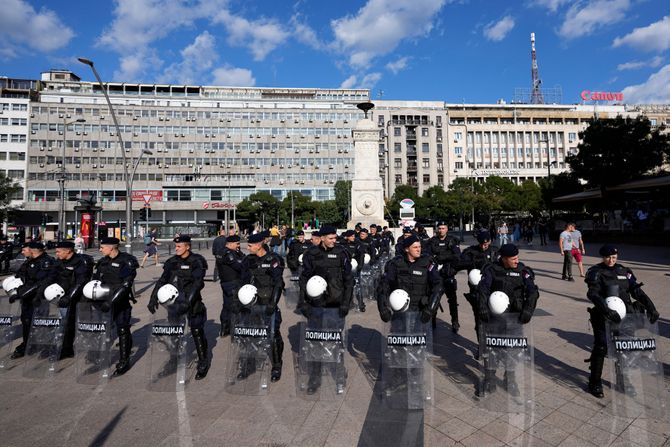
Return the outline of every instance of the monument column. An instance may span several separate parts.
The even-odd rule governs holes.
[[[379,160],[378,156],[379,140],[379,130],[375,123],[367,117],[368,111],[375,106],[370,102],[357,105],[365,114],[365,118],[357,122],[353,131],[354,149],[354,178],[352,182],[351,199],[351,220],[347,223],[347,228],[354,228],[355,224],[359,222],[366,228],[372,224],[389,225],[384,219],[384,207],[382,179],[379,175]]]

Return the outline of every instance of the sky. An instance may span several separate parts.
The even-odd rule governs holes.
[[[77,61],[80,56],[91,58],[104,81],[235,86],[277,87],[370,88],[372,99],[440,101],[451,103],[493,103],[500,99],[512,102],[516,88],[531,88],[530,32],[535,32],[538,66],[543,88],[561,87],[563,104],[579,103],[582,90],[624,93],[624,103],[670,103],[670,0],[256,0],[51,0],[0,0],[0,76],[38,80],[41,72],[54,68],[68,68],[85,80],[94,80],[91,70]]]

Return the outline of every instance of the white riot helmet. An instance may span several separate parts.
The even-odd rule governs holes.
[[[397,289],[390,293],[389,302],[391,307],[394,312],[404,312],[408,309],[410,302],[410,298],[408,293],[404,290],[400,289]]]
[[[179,294],[179,290],[172,284],[165,284],[159,288],[158,293],[157,291],[158,302],[163,305],[166,306],[173,304]]]
[[[298,261],[301,266],[303,263],[303,254],[300,254],[298,258]]]
[[[58,284],[54,283],[45,288],[44,292],[44,296],[46,300],[50,302],[56,299],[60,298],[65,295],[65,290]]]
[[[510,303],[509,298],[507,294],[501,291],[495,291],[490,295],[489,300],[489,307],[494,315],[500,315],[505,312],[508,307]]]
[[[85,297],[91,300],[101,300],[108,296],[110,291],[108,287],[103,286],[101,281],[97,280],[92,280],[87,283],[84,287],[82,292]]]
[[[325,279],[321,276],[315,275],[309,279],[306,285],[306,292],[309,296],[313,298],[317,298],[325,292],[327,288],[327,283]]]
[[[370,263],[371,258],[369,254],[367,253],[365,253],[364,256],[364,264],[366,265]]]
[[[351,262],[351,266],[352,270],[356,270],[358,267],[358,263],[355,258],[354,260],[352,257],[350,264]]]
[[[608,296],[605,301],[608,308],[617,312],[622,320],[626,317],[626,308],[625,304],[621,298],[617,296]]]
[[[482,278],[481,270],[477,269],[472,269],[468,274],[468,279],[470,283],[474,286],[478,285]]]
[[[253,285],[249,284],[244,284],[238,291],[238,298],[241,304],[245,306],[251,306],[256,303],[257,293],[257,287]]]
[[[7,294],[12,295],[16,293],[16,289],[23,285],[23,281],[15,276],[11,276],[2,281],[2,286],[4,290]]]

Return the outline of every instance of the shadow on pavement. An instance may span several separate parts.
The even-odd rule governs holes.
[[[552,380],[565,385],[576,387],[582,389],[586,387],[589,373],[586,371],[565,363],[535,347],[534,349],[535,365],[536,370]],[[588,368],[587,364],[583,362],[584,368]]]
[[[473,357],[478,350],[477,344],[470,340],[458,334],[451,333],[451,326],[439,319],[437,327],[433,335],[433,354],[438,357],[437,362],[432,362],[434,367],[445,377],[456,384],[460,390],[471,390],[473,395],[474,393],[476,384],[480,381],[476,371],[480,370],[480,364]]]
[[[125,406],[107,423],[89,445],[89,447],[98,447],[103,446],[120,421],[122,416],[125,412],[128,406]]]

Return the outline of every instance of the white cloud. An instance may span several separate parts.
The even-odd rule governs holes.
[[[28,47],[41,52],[50,52],[66,46],[74,36],[74,31],[62,22],[56,13],[44,7],[38,12],[27,2],[23,0],[0,0],[0,50],[0,54],[7,58],[15,57],[21,47]]]
[[[350,15],[331,21],[331,27],[335,35],[335,40],[332,45],[338,51],[349,55],[349,64],[355,67],[363,67],[369,64],[375,57],[390,53],[405,39],[424,36],[432,30],[435,17],[444,4],[446,0],[370,0],[354,15]]]
[[[574,4],[567,12],[563,23],[558,31],[561,36],[567,39],[572,39],[592,34],[598,29],[618,22],[625,18],[626,13],[630,6],[630,0],[590,0],[585,2],[581,1]]]
[[[556,12],[559,8],[565,4],[569,3],[572,0],[530,0],[529,2],[530,6],[543,7],[549,9],[552,13]]]
[[[488,40],[495,41],[499,41],[503,40],[510,31],[514,28],[515,24],[514,18],[508,15],[498,21],[489,23],[484,29],[484,35]]]
[[[269,53],[286,41],[290,34],[279,22],[271,19],[261,18],[257,20],[251,21],[239,16],[235,16],[226,10],[222,10],[216,16],[213,21],[215,23],[222,23],[226,28],[229,35],[228,40],[229,44],[235,46],[243,46],[248,48],[254,56],[254,60],[259,61],[264,60]]]
[[[382,74],[378,72],[372,72],[364,75],[360,80],[356,75],[352,75],[346,79],[342,82],[339,88],[344,89],[372,89],[376,84],[382,78]]]
[[[637,28],[625,36],[615,38],[613,45],[614,48],[621,46],[626,45],[642,51],[664,51],[670,47],[670,16],[666,16],[659,21],[651,24],[645,27]]]
[[[256,81],[251,71],[247,69],[226,66],[218,68],[213,71],[213,85],[228,86],[254,86]]]
[[[616,67],[618,71],[633,70],[639,69],[647,67],[651,67],[654,68],[659,66],[663,61],[663,57],[657,56],[649,60],[643,61],[632,61],[620,64]]]
[[[189,45],[181,51],[182,61],[171,65],[167,67],[162,77],[159,78],[159,82],[164,83],[194,84],[202,81],[203,74],[211,68],[218,58],[215,46],[215,38],[206,31],[196,37],[193,43]]]
[[[350,89],[355,88],[357,78],[355,75],[351,75],[346,79],[342,82],[339,88],[342,89]]]
[[[623,89],[624,98],[626,103],[633,104],[670,104],[670,64],[663,66],[658,72],[651,75],[645,83],[629,86]]]
[[[409,59],[408,57],[402,57],[397,60],[392,62],[387,63],[386,66],[387,69],[395,74],[405,69],[407,66]]]
[[[321,50],[327,47],[318,37],[315,31],[307,24],[302,21],[299,14],[295,14],[290,21],[290,27],[292,30],[292,34],[297,41],[307,46],[317,50]]]

